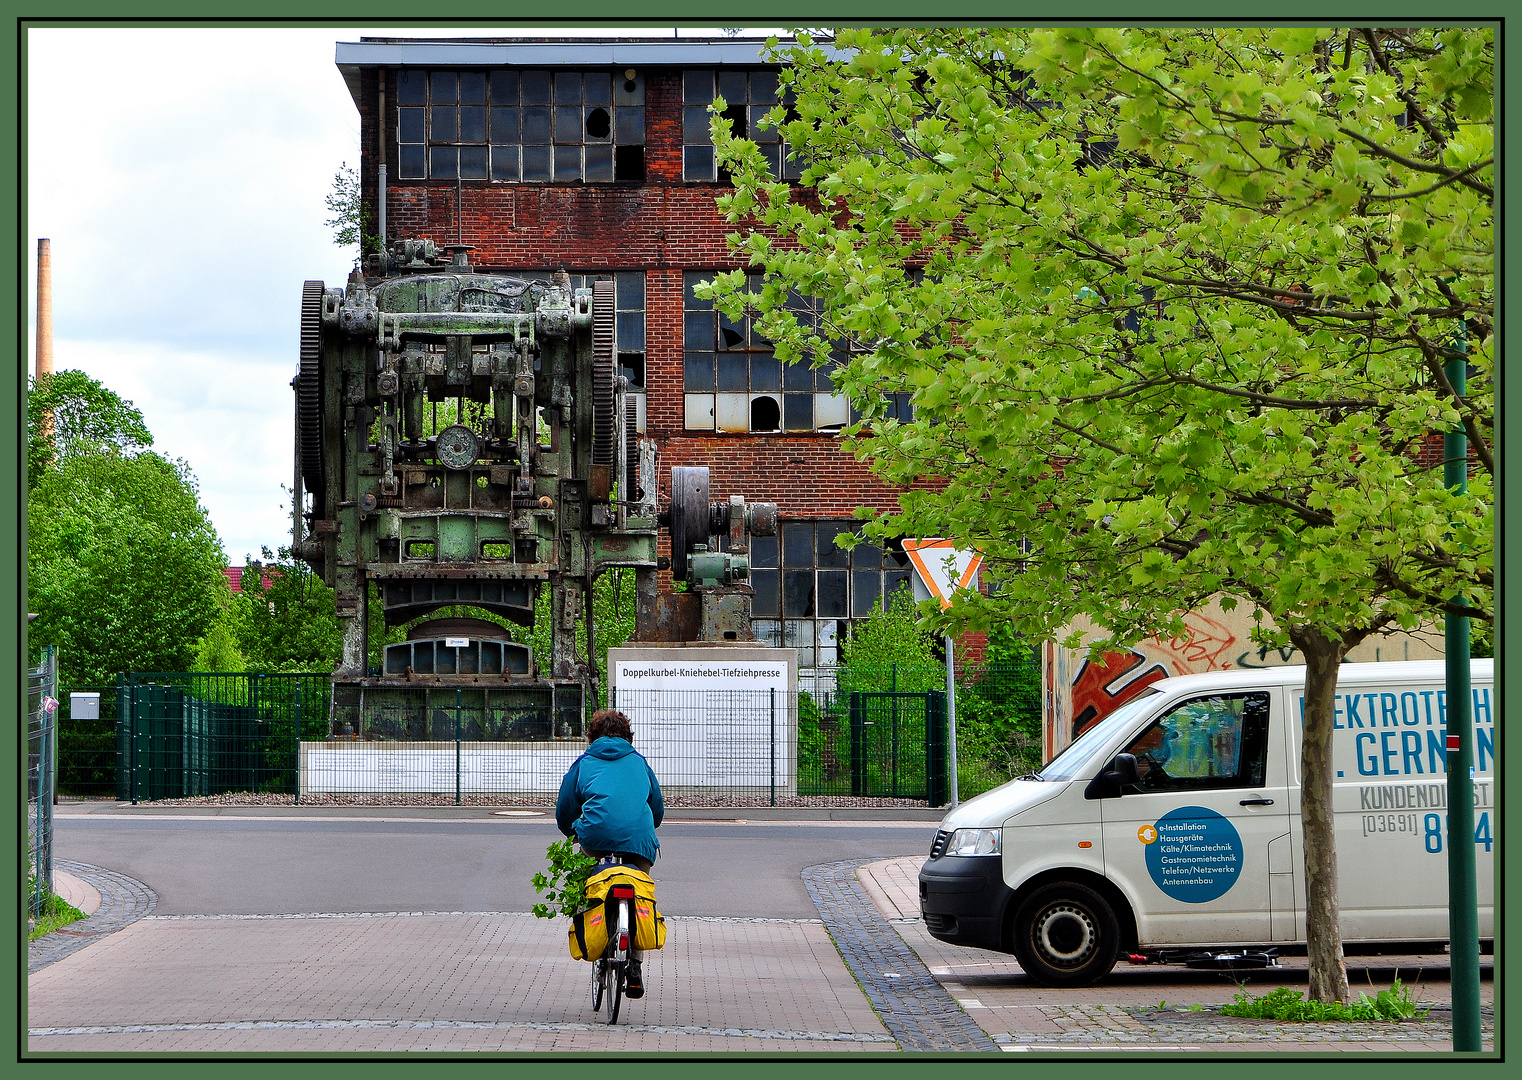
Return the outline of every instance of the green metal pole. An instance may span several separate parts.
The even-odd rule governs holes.
[[[456,691],[455,722],[456,764],[456,805],[462,805],[461,761],[461,719],[462,691],[458,686]]]
[[[770,687],[770,805],[776,807],[776,692],[775,687]]]
[[[959,788],[957,754],[955,696],[956,690],[954,673],[953,642],[951,635],[947,634],[944,639],[946,671],[947,719],[947,732],[949,765],[950,805],[952,809],[956,809],[959,803],[958,792]]]
[[[133,806],[138,804],[137,774],[138,770],[138,755],[137,712],[135,706],[135,687],[131,680],[130,673],[124,673],[127,700],[129,740],[129,775],[130,801]],[[120,699],[117,707],[120,709]]]
[[[293,787],[294,791],[293,802],[299,805],[300,789],[300,757],[302,692],[298,685],[295,694],[293,733]]]
[[[1450,926],[1449,937],[1454,1051],[1481,1051],[1481,1034],[1477,896],[1474,835],[1473,748],[1474,738],[1471,703],[1470,630],[1468,617],[1449,616],[1445,620],[1447,774],[1449,811],[1447,832]],[[1467,491],[1467,440],[1462,428],[1444,434],[1444,485],[1461,494]],[[1445,373],[1457,396],[1466,393],[1467,370],[1464,356],[1449,360]],[[1453,597],[1454,604],[1466,603],[1463,594]]]

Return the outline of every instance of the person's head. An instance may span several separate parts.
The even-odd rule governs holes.
[[[601,709],[593,713],[588,730],[588,738],[589,742],[605,737],[621,738],[632,743],[632,733],[628,717],[615,709]]]

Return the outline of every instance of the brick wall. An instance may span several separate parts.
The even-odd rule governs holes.
[[[896,506],[895,490],[880,483],[829,434],[794,434],[783,436],[688,435],[684,430],[682,332],[683,270],[735,269],[744,263],[729,251],[725,238],[737,228],[724,220],[713,202],[727,187],[682,182],[681,71],[646,71],[646,182],[644,186],[497,184],[482,181],[398,182],[394,123],[387,127],[389,239],[428,238],[441,245],[462,242],[472,246],[471,264],[488,269],[644,270],[646,274],[647,432],[659,445],[663,493],[673,465],[706,465],[711,468],[713,498],[742,493],[749,500],[776,501],[784,518],[851,517],[857,506]],[[378,72],[363,71],[361,108],[363,184],[373,200],[376,181],[376,120]],[[394,77],[387,86],[388,113],[395,114]]]

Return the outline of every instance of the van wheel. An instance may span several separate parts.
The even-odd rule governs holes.
[[[1091,985],[1109,973],[1118,959],[1119,925],[1110,904],[1093,889],[1076,883],[1058,882],[1041,887],[1027,897],[1015,913],[1013,928],[1014,952],[1025,972],[1042,985],[1066,987]]]

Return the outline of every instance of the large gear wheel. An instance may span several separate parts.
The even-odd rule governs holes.
[[[323,454],[321,346],[321,315],[325,288],[323,281],[307,281],[303,283],[300,330],[300,357],[296,393],[296,421],[301,453],[301,475],[306,489],[313,494],[313,511],[320,517],[324,514],[325,484]]]
[[[593,420],[592,465],[611,468],[615,465],[617,430],[616,399],[615,391],[617,374],[614,317],[614,281],[605,279],[594,280],[592,305],[593,325],[592,386]]]
[[[696,544],[706,544],[710,536],[709,471],[708,467],[673,467],[671,473],[671,497],[669,517],[670,526],[672,575],[675,581],[686,580],[689,553]]]
[[[624,485],[620,497],[627,503],[637,502],[642,495],[639,483],[639,457],[638,404],[634,395],[626,397],[625,421],[626,475],[622,480]]]

